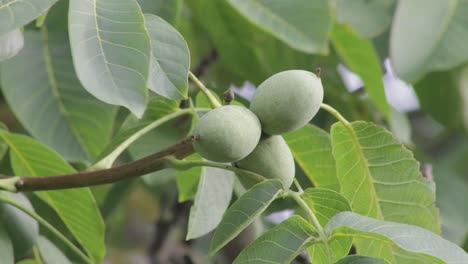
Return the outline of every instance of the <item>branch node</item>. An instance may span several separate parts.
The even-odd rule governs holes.
[[[24,181],[20,178],[16,183],[15,185],[17,188],[18,189],[19,189],[24,186]]]
[[[17,176],[15,177],[0,179],[0,190],[5,190],[11,192],[18,192],[17,184],[21,182],[21,178]]]

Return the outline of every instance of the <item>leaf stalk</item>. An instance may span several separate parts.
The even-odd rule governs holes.
[[[327,262],[330,264],[334,263],[332,262],[331,251],[328,242],[328,237],[323,229],[314,213],[304,200],[302,199],[301,195],[297,192],[290,192],[292,191],[288,192],[288,196],[292,197],[301,208],[306,212],[309,219],[317,231],[320,240],[321,240],[325,247],[327,256]]]
[[[213,162],[205,160],[180,160],[172,158],[168,158],[168,166],[175,169],[180,170],[187,170],[194,167],[211,167],[218,168],[231,171],[239,175],[242,175],[248,177],[257,182],[262,182],[260,181],[266,180],[266,178],[258,174],[245,170],[239,168],[228,164]]]
[[[221,107],[221,103],[218,100],[203,83],[191,72],[189,72],[189,77],[195,84],[207,97],[213,109],[214,108]]]

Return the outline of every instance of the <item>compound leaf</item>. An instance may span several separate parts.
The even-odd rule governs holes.
[[[17,56],[3,63],[1,67],[2,79],[2,89],[6,99],[16,116],[27,130],[35,137],[55,150],[68,160],[77,161],[85,161],[94,159],[105,146],[110,138],[115,113],[114,108],[101,102],[90,95],[81,85],[75,74],[67,33],[57,31],[49,32],[45,26],[39,31],[24,31],[25,47]]]
[[[283,136],[291,150],[296,161],[315,186],[339,191],[340,188],[338,179],[336,175],[335,161],[332,152],[330,135],[319,127],[309,124],[294,132],[283,135]]]
[[[369,240],[375,240],[401,249],[412,255],[420,261],[415,263],[445,263],[449,264],[462,263],[468,263],[468,254],[456,245],[425,229],[420,227],[410,225],[378,220],[364,216],[351,212],[342,212],[332,218],[325,229],[331,235],[331,239],[343,237],[362,238]]]
[[[428,72],[433,71],[446,70],[461,64],[468,59],[468,50],[462,48],[468,41],[468,20],[466,15],[468,11],[468,1],[463,0],[455,1],[421,0],[414,0],[412,1],[399,1],[396,9],[391,31],[390,42],[390,57],[395,71],[399,77],[409,82],[414,82]]]
[[[260,263],[283,264],[291,263],[292,260],[306,248],[309,243],[317,239],[313,227],[305,220],[299,216],[292,216],[278,225],[270,229],[246,247],[233,262],[235,264],[253,264]]]
[[[321,226],[325,227],[326,223],[339,212],[350,211],[351,208],[347,200],[343,196],[336,192],[328,189],[316,188],[310,188],[305,190],[302,196],[304,200],[316,215],[317,218]],[[352,239],[346,238],[338,238],[329,243],[330,252],[332,257],[332,261],[335,262],[348,254],[352,244]],[[326,263],[328,260],[326,247],[321,243],[317,243],[307,249],[309,256],[314,263]]]
[[[145,24],[151,39],[152,51],[148,81],[149,89],[167,98],[176,100],[186,98],[188,91],[188,74],[190,63],[190,56],[187,44],[180,33],[168,23],[158,16],[150,14],[145,14]]]
[[[151,48],[150,41],[145,25],[144,17],[138,4],[135,0],[92,0],[88,1],[76,0],[70,0],[69,15],[69,32],[74,64],[78,77],[85,88],[97,98],[107,103],[126,107],[137,116],[141,117],[146,107],[147,93],[146,86],[150,61]]]
[[[390,108],[385,96],[384,87],[382,78],[383,74],[381,64],[377,53],[372,43],[368,40],[362,38],[355,33],[351,27],[345,25],[335,24],[332,31],[331,36],[332,43],[339,55],[350,69],[361,77],[364,83],[364,88],[383,115],[390,116]]]
[[[36,194],[54,208],[62,220],[86,251],[99,263],[105,255],[106,250],[104,240],[104,223],[95,200],[89,188],[72,189],[38,192]],[[0,131],[0,138],[6,142],[10,148],[10,158],[15,175],[20,176],[38,177],[48,175],[57,175],[71,173],[76,171],[55,152],[31,138],[23,135],[13,134],[4,131]]]
[[[354,212],[384,220],[405,223],[420,226],[439,233],[440,227],[438,211],[434,204],[435,196],[433,184],[422,177],[419,167],[419,163],[415,160],[411,152],[405,148],[402,144],[395,140],[391,134],[383,128],[367,122],[359,121],[346,124],[338,123],[334,124],[331,129],[332,145],[337,167],[337,173],[341,188],[341,193],[348,199]],[[383,258],[393,257],[392,249],[383,244],[375,243],[371,246],[364,241],[363,245],[357,244],[358,253],[362,250],[369,252],[380,252]]]
[[[211,256],[233,239],[259,216],[270,204],[282,190],[282,183],[278,180],[266,180],[254,186],[241,196],[225,213],[221,222],[216,230],[210,246],[210,254]]]
[[[252,22],[267,31],[293,48],[308,53],[325,53],[328,51],[327,44],[328,33],[331,27],[331,18],[328,1],[324,0],[311,1],[305,0],[275,1],[269,0],[229,0],[227,1],[244,16]]]
[[[234,181],[234,175],[232,172],[221,169],[209,167],[203,167],[198,187],[193,206],[191,207],[190,212],[187,235],[186,239],[193,239],[204,235],[215,229],[221,221],[222,217],[229,205],[231,199]]]
[[[58,0],[5,0],[0,2],[0,36],[19,28],[30,22],[39,16],[53,5]]]

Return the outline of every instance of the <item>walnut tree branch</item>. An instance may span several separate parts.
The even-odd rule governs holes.
[[[0,176],[0,182],[12,182],[14,185],[13,191],[21,192],[24,191],[32,191],[51,190],[84,187],[111,183],[144,175],[149,173],[167,168],[169,164],[168,157],[174,157],[181,159],[193,153],[192,141],[196,140],[194,136],[190,136],[167,148],[144,158],[118,166],[107,169],[91,171],[83,171],[71,174],[38,177],[26,176]]]

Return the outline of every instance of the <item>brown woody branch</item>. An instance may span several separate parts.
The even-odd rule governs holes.
[[[156,171],[164,169],[168,167],[167,158],[174,157],[181,159],[193,153],[192,141],[196,140],[194,136],[190,136],[167,148],[144,158],[118,166],[107,169],[91,171],[83,171],[71,174],[58,175],[54,176],[43,176],[39,177],[33,176],[25,176],[19,177],[15,184],[17,192],[32,191],[50,190],[85,187],[96,185],[107,184],[140,176]],[[17,177],[15,176],[1,176],[0,179],[7,179]]]

